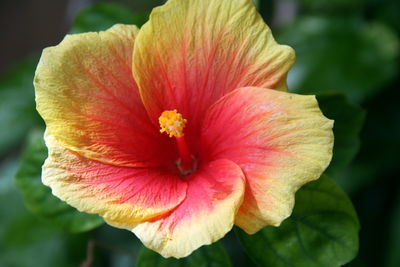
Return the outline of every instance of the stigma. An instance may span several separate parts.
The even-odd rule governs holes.
[[[179,138],[184,136],[183,131],[183,130],[186,125],[187,120],[183,118],[182,114],[178,113],[176,109],[172,110],[167,110],[163,112],[159,118],[159,123],[161,128],[160,131],[162,133],[166,132],[165,133],[169,135],[169,137],[175,137]]]

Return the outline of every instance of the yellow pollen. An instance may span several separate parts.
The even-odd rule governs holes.
[[[159,123],[161,128],[160,131],[161,133],[165,132],[166,133],[171,137],[175,136],[176,137],[180,137],[184,136],[183,131],[184,128],[186,124],[187,120],[182,117],[182,114],[178,113],[176,109],[174,110],[168,110],[163,112],[159,118]]]

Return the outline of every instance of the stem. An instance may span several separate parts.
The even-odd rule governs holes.
[[[89,240],[88,244],[87,245],[87,253],[85,261],[81,264],[81,267],[91,267],[93,266],[93,262],[94,246],[95,245],[93,240]]]

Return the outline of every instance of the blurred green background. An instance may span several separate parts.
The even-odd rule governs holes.
[[[326,116],[340,119],[335,127],[336,142],[334,163],[327,171],[352,199],[359,217],[361,225],[359,255],[348,266],[379,266],[400,267],[400,71],[399,66],[400,0],[333,0],[329,1],[311,0],[257,0],[257,4],[260,12],[271,28],[278,42],[292,46],[297,52],[297,62],[289,75],[289,89],[304,94],[317,94],[322,109]],[[35,111],[34,95],[32,83],[34,72],[41,50],[45,47],[58,44],[67,33],[104,30],[116,23],[143,24],[152,8],[164,1],[149,0],[92,1],[88,0],[42,0],[38,1],[2,0],[0,4],[0,22],[2,34],[0,48],[0,266],[89,266],[87,262],[93,262],[93,266],[134,266],[141,245],[131,233],[104,225],[99,217],[80,215],[68,206],[49,197],[49,191],[40,184],[40,166],[47,153],[40,138],[44,124]],[[238,241],[230,234],[222,241],[236,266],[253,266],[250,260],[238,247]]]

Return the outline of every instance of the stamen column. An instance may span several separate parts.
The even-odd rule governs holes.
[[[159,123],[161,128],[160,131],[161,133],[165,133],[169,135],[169,137],[175,137],[179,153],[179,159],[177,163],[179,169],[182,175],[186,175],[191,173],[194,169],[194,165],[193,158],[191,154],[188,146],[184,137],[183,130],[186,125],[187,120],[183,118],[182,114],[178,113],[177,110],[168,110],[163,112],[159,118]]]

